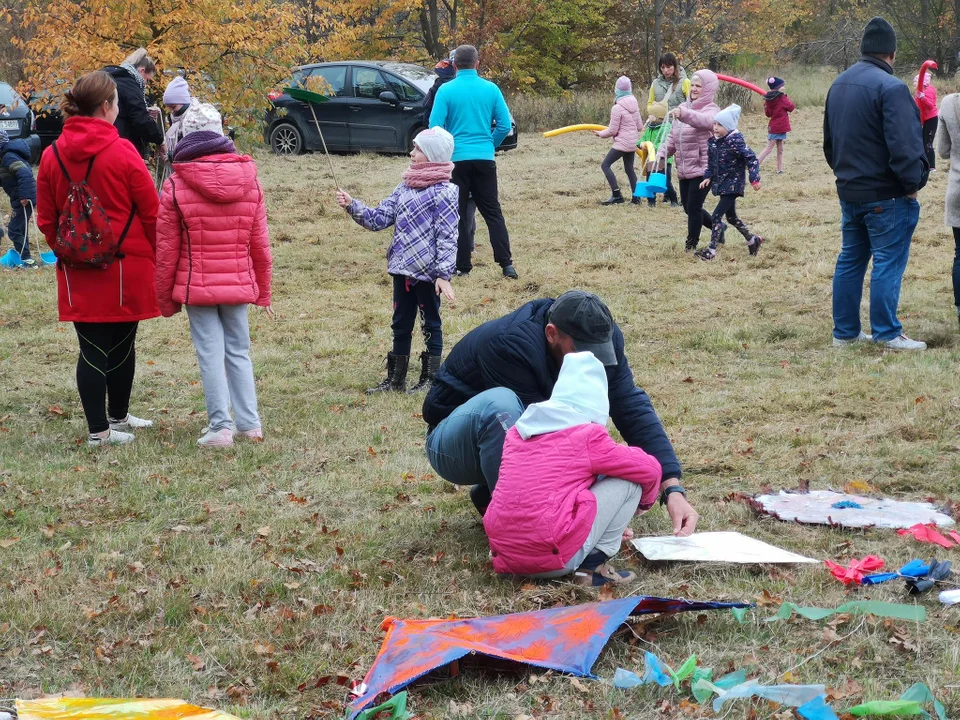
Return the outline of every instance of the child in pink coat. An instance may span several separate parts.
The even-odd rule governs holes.
[[[937,101],[937,90],[932,84],[931,73],[927,72],[924,76],[923,89],[915,94],[915,100],[920,111],[923,134],[923,141],[931,173],[936,170],[936,154],[934,150],[934,141],[939,123]],[[919,82],[919,74],[913,79],[913,87],[915,90]]]
[[[611,110],[610,122],[606,130],[594,132],[600,138],[614,138],[613,146],[601,164],[601,168],[610,186],[612,194],[609,199],[600,203],[605,206],[624,203],[624,199],[611,166],[619,160],[623,160],[624,169],[630,182],[631,196],[636,187],[637,179],[634,169],[634,162],[638,142],[643,126],[638,103],[632,92],[631,79],[622,75],[616,82],[615,91],[615,102]]]
[[[529,405],[505,438],[498,482],[483,520],[491,548],[494,569],[497,573],[553,578],[574,574],[576,583],[595,587],[609,583],[627,583],[637,578],[633,572],[614,570],[606,561],[616,555],[633,516],[652,507],[658,496],[662,472],[659,462],[639,448],[617,444],[606,431],[609,409],[606,369],[591,352],[567,353],[549,401]]]
[[[235,435],[259,442],[264,438],[257,403],[253,365],[250,357],[249,304],[261,306],[272,316],[271,293],[272,265],[264,195],[251,157],[238,154],[231,140],[223,135],[222,118],[212,105],[197,104],[184,113],[182,124],[183,136],[174,149],[173,173],[163,186],[157,223],[156,290],[160,311],[169,318],[185,305],[204,389],[209,425],[197,445],[209,448],[232,446]],[[230,416],[231,405],[237,422]]]

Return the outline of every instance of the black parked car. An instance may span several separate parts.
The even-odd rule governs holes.
[[[40,139],[34,132],[34,116],[28,104],[9,84],[0,82],[0,130],[4,130],[11,140],[16,139],[24,139],[31,148],[32,162],[37,163],[40,153]]]
[[[412,150],[412,139],[424,128],[423,101],[435,79],[434,73],[417,65],[382,61],[365,62],[347,61],[312,64],[297,68],[287,86],[300,86],[330,96],[329,102],[313,105],[329,151],[343,152],[364,150],[403,153]],[[277,92],[269,94],[271,105],[265,116],[265,140],[277,155],[296,155],[307,151],[322,150],[323,146],[308,104],[295,100],[285,93]],[[497,149],[504,151],[516,148],[518,140],[516,125],[512,123],[511,133]]]

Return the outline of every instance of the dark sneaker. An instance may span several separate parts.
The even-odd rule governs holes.
[[[687,239],[685,243],[685,252],[690,252],[695,251],[698,245],[699,240],[693,240]]]
[[[517,280],[519,276],[512,264],[503,267],[503,276],[510,279]]]
[[[711,261],[715,259],[717,254],[717,250],[711,247],[707,247],[695,253],[696,257],[704,261]]]
[[[593,571],[578,570],[574,575],[574,582],[579,585],[590,587],[600,587],[604,585],[611,584],[619,585],[631,583],[637,579],[636,574],[630,571],[622,570],[618,571],[605,562]]]
[[[465,277],[470,275],[471,270],[465,270],[457,269],[455,273],[456,278],[457,277]]]
[[[601,205],[606,206],[617,204],[623,204],[625,201],[620,190],[614,190],[612,196],[606,200],[601,202]]]
[[[23,261],[22,267],[25,269],[39,269],[39,265],[32,259],[27,259]]]
[[[763,238],[757,235],[753,235],[748,243],[748,247],[749,255],[754,256],[758,254],[760,248],[764,241]]]

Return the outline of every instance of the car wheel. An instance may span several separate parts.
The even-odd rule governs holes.
[[[424,128],[421,126],[417,126],[413,128],[408,136],[406,144],[406,153],[412,152],[414,146],[413,143],[414,139]]]
[[[301,155],[304,151],[304,145],[302,136],[299,130],[293,124],[287,123],[281,123],[274,127],[270,135],[270,144],[273,151],[276,155]]]

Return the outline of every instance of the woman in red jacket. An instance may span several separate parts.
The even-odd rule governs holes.
[[[788,133],[792,130],[789,115],[797,108],[784,91],[785,80],[772,76],[766,81],[770,90],[765,96],[765,115],[769,118],[768,129],[768,144],[758,158],[761,164],[775,147],[777,151],[777,174],[782,174],[783,170],[784,147]]]
[[[931,172],[936,171],[936,154],[934,150],[934,141],[939,123],[937,103],[937,92],[931,81],[931,72],[924,74],[923,90],[915,93],[915,100],[920,111],[923,134],[923,141]],[[913,85],[915,89],[919,83],[919,74],[914,78]]]
[[[118,238],[128,225],[120,250],[106,269],[69,267],[57,262],[59,320],[74,323],[81,349],[77,369],[77,385],[89,429],[89,445],[130,443],[135,438],[128,430],[153,426],[152,422],[133,417],[128,410],[135,369],[135,341],[139,321],[160,315],[155,296],[154,271],[155,226],[159,200],[150,175],[132,143],[120,138],[114,124],[118,111],[116,82],[102,70],[81,77],[67,94],[60,108],[67,117],[61,137],[42,156],[38,176],[37,223],[49,246],[55,250],[59,217],[66,202],[71,181],[80,182],[86,175],[89,189],[97,198]]]
[[[210,426],[197,443],[202,447],[232,446],[235,433],[257,442],[263,438],[258,412],[247,315],[249,303],[263,306],[271,316],[271,257],[264,199],[253,159],[238,155],[232,141],[223,136],[222,121],[214,106],[199,103],[187,110],[181,123],[183,136],[174,150],[173,174],[163,186],[157,229],[157,295],[163,316],[170,317],[186,305],[192,339],[198,356]],[[236,417],[235,425],[230,415],[231,403]]]

